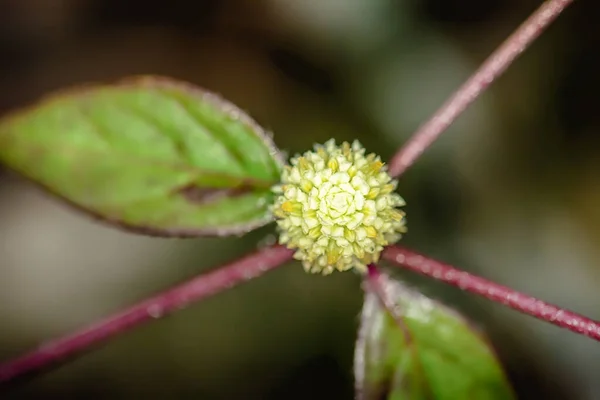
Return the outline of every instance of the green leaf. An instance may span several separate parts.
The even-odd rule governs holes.
[[[495,356],[488,343],[457,313],[382,274],[380,283],[387,296],[394,304],[395,318],[385,309],[376,294],[367,289],[361,319],[361,326],[355,353],[355,370],[357,399],[368,400],[394,399],[464,400],[497,400],[514,399],[513,393]]]
[[[213,94],[188,84],[158,77],[140,77],[126,80],[112,86],[92,86],[63,92],[41,101],[38,105],[10,116],[0,122],[0,161],[63,199],[101,219],[135,231],[164,236],[189,236],[241,234],[270,222],[269,205],[273,202],[270,187],[279,180],[282,161],[277,149],[263,129],[237,107]]]

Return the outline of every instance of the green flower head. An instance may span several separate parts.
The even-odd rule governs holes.
[[[285,167],[282,176],[282,182],[272,189],[277,195],[273,210],[280,234],[279,242],[296,251],[294,257],[302,262],[306,272],[329,274],[335,270],[344,271],[354,267],[363,272],[368,264],[377,261],[384,246],[398,241],[405,230],[405,214],[397,208],[405,204],[402,198],[394,192],[397,182],[391,178],[379,157],[374,154],[365,155],[365,150],[357,140],[351,145],[346,142],[337,147],[333,139],[322,145],[316,145],[314,149],[291,159],[291,165]]]

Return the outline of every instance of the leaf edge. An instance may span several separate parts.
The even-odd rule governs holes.
[[[175,89],[183,91],[200,98],[221,110],[230,117],[238,121],[247,127],[264,143],[273,159],[275,166],[281,170],[285,164],[285,159],[283,153],[275,144],[271,133],[258,124],[249,114],[233,103],[215,92],[182,80],[159,75],[147,74],[141,74],[121,78],[110,83],[106,82],[88,82],[57,90],[42,96],[28,105],[9,112],[0,118],[3,124],[10,125],[11,121],[22,117],[32,110],[66,96],[80,96],[91,90],[129,86],[154,88]],[[8,170],[12,172],[21,179],[30,183],[41,192],[81,214],[86,215],[93,221],[131,233],[154,237],[183,238],[241,236],[273,222],[273,217],[267,213],[265,217],[241,225],[197,229],[157,228],[139,225],[129,224],[121,220],[113,219],[84,207],[57,193],[49,187],[28,177],[5,164],[1,164]]]

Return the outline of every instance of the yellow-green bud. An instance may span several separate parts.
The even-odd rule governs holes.
[[[280,234],[279,242],[296,251],[294,257],[301,261],[307,272],[328,274],[336,270],[342,271],[354,268],[364,271],[367,265],[378,260],[383,247],[399,240],[402,233],[406,231],[404,213],[397,208],[405,204],[402,198],[394,192],[397,182],[390,177],[379,157],[374,154],[365,155],[365,150],[357,140],[351,146],[347,141],[338,147],[333,139],[322,145],[316,145],[314,150],[291,159],[291,165],[284,168],[281,183],[272,189],[277,195],[273,210]]]

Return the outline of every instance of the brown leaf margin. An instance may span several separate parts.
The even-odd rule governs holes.
[[[267,131],[243,110],[218,94],[191,83],[160,75],[142,74],[123,78],[112,83],[104,82],[89,82],[68,88],[60,89],[41,97],[30,105],[11,112],[0,118],[3,123],[10,124],[11,120],[23,117],[32,110],[68,96],[82,96],[91,91],[103,88],[129,87],[178,90],[199,98],[200,100],[208,103],[219,109],[229,117],[238,121],[248,128],[265,144],[274,160],[276,165],[282,169],[286,162],[282,151],[275,145],[272,132]],[[210,237],[242,236],[273,221],[272,216],[268,215],[264,218],[258,219],[249,223],[233,226],[202,229],[162,229],[146,226],[129,224],[117,219],[94,212],[60,195],[47,186],[25,176],[7,165],[2,164],[9,170],[50,196],[82,214],[86,215],[94,221],[131,233],[156,237],[183,238]]]

